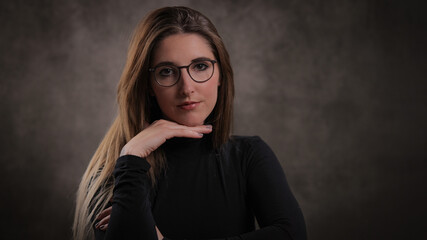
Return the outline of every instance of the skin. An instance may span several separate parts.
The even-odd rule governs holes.
[[[215,64],[214,74],[209,81],[198,83],[192,80],[185,68],[181,70],[181,76],[177,83],[170,87],[165,87],[158,85],[155,81],[153,75],[151,78],[152,94],[156,97],[161,110],[166,119],[156,121],[137,135],[126,144],[122,150],[121,155],[131,154],[145,158],[153,151],[169,139],[175,137],[201,138],[203,134],[210,133],[213,128],[209,125],[203,125],[205,120],[212,111],[217,101],[218,87],[220,84],[220,74],[217,63]],[[203,58],[215,59],[211,49],[208,43],[204,38],[197,34],[177,34],[169,36],[162,40],[153,54],[153,67],[164,62],[171,62],[178,66],[182,66],[190,64],[194,59]],[[180,107],[187,102],[195,102],[195,107],[190,110]]]
[[[162,119],[154,122],[129,141],[122,149],[121,155],[133,155],[145,158],[153,151],[163,144],[168,139],[176,137],[199,138],[212,131],[212,125],[204,125],[204,122],[215,106],[217,100],[218,88],[220,84],[220,72],[217,64],[215,64],[214,74],[211,79],[206,82],[198,83],[192,80],[186,69],[181,69],[181,76],[177,83],[170,87],[164,87],[157,84],[152,76],[151,83],[152,89],[152,93],[156,98],[162,112],[166,119]],[[153,67],[162,62],[171,62],[177,66],[185,66],[191,63],[193,59],[202,58],[216,60],[208,43],[204,38],[197,34],[192,33],[190,34],[177,34],[169,36],[162,40],[153,54]],[[107,229],[112,207],[109,207],[100,213],[96,219],[101,221],[95,227],[102,230]],[[193,105],[190,109],[180,107],[184,104],[189,102]],[[164,238],[156,226],[156,228],[159,239]]]
[[[152,79],[151,83],[154,94],[163,113],[166,118],[183,125],[190,126],[194,126],[203,125],[204,121],[212,111],[216,103],[219,83],[219,72],[218,65],[215,64],[214,74],[208,82],[200,83],[193,82],[186,69],[181,69],[181,78],[173,87],[163,87],[159,85]],[[159,43],[158,49],[154,52],[153,67],[165,62],[170,62],[177,66],[185,66],[189,64],[194,60],[200,58],[206,58],[216,60],[208,43],[204,38],[197,34],[177,34],[168,37]],[[177,106],[186,102],[197,102],[196,108],[189,111]]]

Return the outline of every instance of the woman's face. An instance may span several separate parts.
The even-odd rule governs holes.
[[[160,86],[155,80],[155,74],[153,71],[150,76],[153,93],[165,118],[183,125],[191,126],[202,125],[215,106],[217,99],[218,86],[220,85],[218,64],[213,64],[214,69],[212,77],[208,81],[199,83],[194,81],[190,76],[186,68],[180,68],[180,77],[175,85],[168,87]],[[151,67],[166,65],[187,66],[198,59],[207,59],[216,60],[212,51],[208,43],[202,36],[192,33],[180,34],[182,33],[169,36],[160,41],[153,55]],[[170,74],[170,69],[166,68],[159,73],[166,76]],[[204,70],[204,64],[192,67],[197,71]]]

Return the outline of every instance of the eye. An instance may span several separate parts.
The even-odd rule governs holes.
[[[204,71],[210,67],[209,62],[202,61],[204,62],[200,62],[194,63],[194,64],[192,68],[193,70],[198,71]]]
[[[164,66],[166,67],[163,67],[159,69],[158,70],[158,75],[164,77],[168,77],[173,75],[177,72],[176,71],[173,67]]]

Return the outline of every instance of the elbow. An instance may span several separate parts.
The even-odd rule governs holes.
[[[281,236],[280,239],[302,240],[306,240],[307,238],[306,228],[305,223],[303,218],[299,219],[283,219],[276,221],[271,225],[275,230],[278,234],[276,234]]]

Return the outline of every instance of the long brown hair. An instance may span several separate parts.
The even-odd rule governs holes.
[[[212,142],[214,148],[218,148],[229,139],[231,133],[234,91],[233,73],[227,51],[222,40],[215,27],[208,18],[197,11],[186,7],[164,7],[150,13],[140,22],[135,31],[128,50],[127,60],[118,86],[117,95],[119,110],[117,117],[99,146],[91,160],[83,176],[78,190],[73,229],[75,239],[91,239],[95,236],[92,231],[92,227],[96,214],[106,206],[113,194],[113,185],[112,173],[117,159],[123,146],[137,134],[144,129],[145,123],[151,123],[161,117],[161,111],[154,98],[150,94],[150,74],[148,70],[152,53],[155,49],[158,42],[170,35],[180,33],[196,33],[204,37],[209,43],[213,53],[218,62],[221,74],[220,79],[221,83],[218,89],[218,97],[216,105],[206,121],[213,125]],[[151,166],[149,174],[152,183],[156,182],[156,177],[164,170],[166,159],[159,148],[146,158]]]

